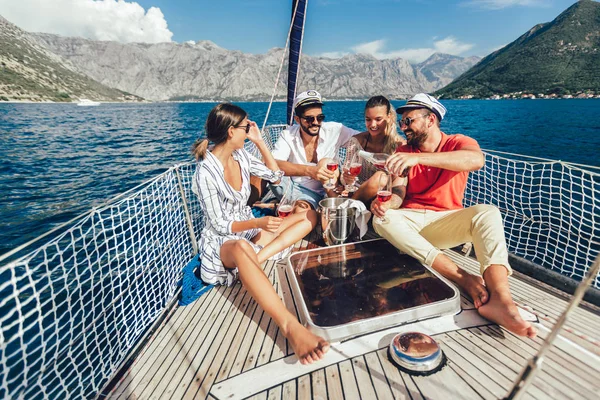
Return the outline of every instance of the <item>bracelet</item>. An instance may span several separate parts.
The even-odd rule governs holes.
[[[284,171],[280,170],[276,170],[278,171],[273,171],[274,177],[268,181],[272,182],[270,183],[274,183],[281,180],[285,174]]]

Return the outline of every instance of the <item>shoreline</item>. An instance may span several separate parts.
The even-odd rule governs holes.
[[[9,101],[0,100],[0,104],[56,104],[73,105],[77,105],[80,101],[74,102],[59,102],[47,100],[43,101],[19,100],[7,100]],[[145,104],[156,103],[152,101],[98,101],[99,103],[104,104]]]
[[[221,100],[209,100],[187,101],[170,101],[166,100],[152,101],[148,100],[144,101],[97,101],[101,104],[186,104],[217,104],[222,102],[241,103],[268,103],[270,100],[237,100],[223,99]],[[483,100],[503,101],[536,100],[600,100],[600,96],[595,97],[584,98],[574,97],[550,98],[536,97],[538,98],[472,98],[464,99],[458,98],[454,99],[448,98],[441,98],[442,101],[460,101]],[[62,105],[78,105],[79,102],[66,102],[44,101],[18,100],[7,100],[9,101],[0,100],[0,105],[5,104],[36,104],[41,105],[45,104]],[[364,102],[369,99],[326,99],[327,102]],[[393,98],[390,101],[404,101],[407,99]],[[285,100],[274,100],[273,103],[285,103]]]

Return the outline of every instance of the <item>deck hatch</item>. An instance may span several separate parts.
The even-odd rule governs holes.
[[[366,241],[303,251],[293,254],[288,260],[287,270],[295,300],[299,307],[302,322],[312,331],[332,341],[341,340],[397,325],[439,316],[458,313],[460,309],[459,293],[455,287],[437,273],[411,257],[401,253],[384,239]]]

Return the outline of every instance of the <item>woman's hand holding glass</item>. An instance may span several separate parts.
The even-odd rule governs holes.
[[[345,188],[345,191],[350,193],[355,191],[359,188],[355,184],[358,176],[362,170],[362,163],[360,158],[357,152],[353,152],[351,155],[347,156],[343,168]]]
[[[257,224],[257,228],[270,232],[276,232],[279,228],[281,224],[283,221],[283,219],[278,217],[272,216],[266,216],[264,217],[259,218],[256,220]]]

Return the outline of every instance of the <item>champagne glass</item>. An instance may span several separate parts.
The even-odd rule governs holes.
[[[358,176],[362,170],[362,164],[357,151],[352,154],[348,155],[345,161],[343,170],[345,174],[344,178],[345,182],[345,191],[350,192],[355,192],[358,188],[355,184]]]
[[[387,173],[381,173],[379,179],[378,185],[377,198],[380,203],[386,203],[390,200],[392,196],[391,187],[392,176]],[[380,223],[386,223],[390,220],[384,216],[378,219]]]
[[[335,171],[338,169],[338,165],[339,161],[337,155],[326,164],[327,169],[331,171]],[[334,178],[332,178],[322,186],[326,189],[332,189],[336,187],[337,186]]]
[[[293,198],[293,182],[287,189],[279,204],[277,211],[280,218],[284,218],[290,215],[293,211],[295,205],[295,201]]]

